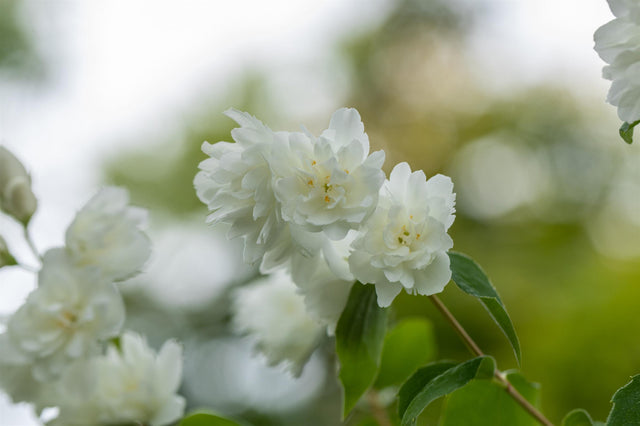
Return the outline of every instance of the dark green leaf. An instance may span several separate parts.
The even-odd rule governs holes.
[[[521,361],[521,353],[519,341],[513,325],[509,316],[497,292],[486,275],[475,261],[469,257],[461,253],[449,252],[449,257],[451,262],[452,278],[458,287],[466,293],[476,297],[481,301],[489,313],[508,339],[513,349],[518,365]]]
[[[378,307],[375,286],[356,283],[351,290],[346,306],[338,322],[336,329],[336,350],[340,363],[339,378],[344,391],[343,417],[348,414],[360,398],[373,383],[377,376],[386,329],[387,317],[387,309]]]
[[[606,422],[607,426],[615,426],[640,425],[640,374],[632,377],[631,381],[623,387],[617,390],[612,399],[613,407]]]
[[[240,424],[232,420],[224,418],[214,414],[202,412],[196,413],[186,416],[179,424],[179,426],[241,426]]]
[[[472,359],[456,366],[447,368],[443,364],[438,364],[444,371],[429,380],[419,380],[424,383],[422,387],[418,389],[416,376],[421,375],[426,379],[432,372],[422,369],[415,373],[400,390],[399,413],[402,419],[402,426],[414,425],[417,418],[428,405],[438,398],[449,394],[465,385],[474,378],[489,378],[493,376],[495,369],[495,362],[492,357],[484,356]]]
[[[627,144],[632,144],[633,140],[634,127],[640,123],[640,120],[639,120],[632,123],[624,122],[620,128],[619,133],[622,138]]]
[[[538,426],[538,422],[517,403],[513,399],[505,390],[504,386],[497,382],[489,380],[473,380],[465,386],[457,390],[448,396],[443,412],[441,426],[455,426],[459,425],[472,426]],[[539,386],[528,382],[518,373],[513,372],[507,374],[507,378],[514,387],[531,403],[536,407],[539,403]]]
[[[594,426],[594,423],[587,411],[580,409],[575,409],[568,413],[563,420],[561,426]]]
[[[398,393],[398,415],[402,418],[408,406],[415,397],[428,383],[448,370],[458,365],[455,362],[441,361],[426,366],[419,369],[403,384]]]
[[[394,328],[388,331],[385,337],[379,373],[375,384],[375,388],[381,388],[402,383],[419,367],[435,359],[436,351],[436,345],[431,323],[424,318],[417,317],[404,319],[397,324]]]

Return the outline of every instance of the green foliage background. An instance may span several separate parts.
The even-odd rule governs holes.
[[[414,169],[423,169],[428,176],[440,172],[451,175],[458,186],[459,159],[466,148],[483,138],[497,138],[516,152],[535,153],[544,180],[550,183],[542,196],[497,216],[484,216],[463,205],[463,193],[457,185],[459,209],[452,231],[456,251],[467,253],[480,263],[500,293],[518,333],[522,349],[522,374],[530,381],[541,383],[541,408],[555,422],[574,407],[586,408],[594,419],[605,420],[613,393],[640,369],[640,317],[637,313],[640,296],[640,261],[637,256],[622,260],[602,255],[589,236],[589,224],[598,218],[616,184],[616,175],[639,145],[626,146],[618,140],[616,124],[602,118],[606,106],[585,101],[592,98],[551,85],[525,88],[516,92],[496,93],[483,90],[463,54],[466,37],[480,11],[471,9],[454,9],[445,1],[398,0],[386,18],[375,28],[344,40],[334,49],[349,82],[344,104],[359,109],[373,148],[387,151],[386,171],[399,161],[408,161]],[[205,157],[200,151],[201,141],[229,140],[233,123],[220,113],[229,107],[249,111],[275,129],[295,129],[299,123],[290,121],[266,88],[268,76],[265,70],[250,69],[230,85],[226,93],[214,93],[186,122],[181,134],[157,141],[153,149],[134,149],[105,162],[105,181],[130,188],[134,203],[144,206],[166,222],[192,220],[203,224],[207,209],[195,198],[192,182],[199,162]],[[487,354],[495,356],[501,369],[517,367],[509,344],[478,302],[449,284],[442,298]],[[228,318],[224,306],[210,306],[197,312],[165,312],[140,295],[128,294],[129,313],[142,312],[157,325],[150,333],[159,340],[183,327],[203,338],[218,335]],[[471,358],[462,343],[425,298],[402,295],[394,302],[394,321],[422,316],[432,321],[439,357],[461,361]],[[16,19],[10,19],[14,1],[0,2],[0,65],[12,70],[17,52],[26,52],[21,58],[30,58],[29,44]],[[293,425],[315,412],[318,424],[332,424],[336,416],[334,382],[314,404],[288,416]],[[244,416],[259,424],[277,424],[281,421],[255,411]],[[324,127],[327,116],[307,118],[312,132]],[[425,424],[431,424],[433,415],[425,415]],[[628,233],[639,232],[630,226]]]
[[[460,48],[465,42],[465,28],[473,25],[475,10],[450,10],[445,2],[401,1],[379,27],[335,46],[349,73],[351,83],[345,104],[359,109],[374,149],[384,148],[387,152],[386,171],[399,161],[408,161],[414,169],[423,169],[428,176],[441,172],[454,175],[455,157],[464,147],[481,138],[499,135],[512,147],[538,152],[552,190],[536,201],[494,218],[477,217],[460,207],[452,231],[456,250],[472,255],[485,269],[500,293],[520,336],[523,356],[522,373],[530,380],[541,383],[542,410],[552,419],[559,419],[572,408],[586,407],[595,419],[605,419],[610,407],[610,396],[634,373],[640,371],[640,340],[635,337],[640,326],[637,308],[640,295],[640,260],[614,260],[597,252],[584,225],[595,216],[605,200],[615,171],[629,154],[620,148],[615,125],[599,118],[605,105],[587,105],[578,95],[553,86],[527,87],[516,93],[489,94],[474,82],[472,69],[466,69]],[[201,141],[229,140],[233,123],[220,114],[229,106],[251,112],[275,129],[297,127],[278,112],[278,100],[270,99],[264,90],[265,76],[258,69],[242,76],[223,96],[216,96],[184,129],[182,140],[159,141],[156,149],[128,153],[107,164],[106,180],[131,188],[135,202],[180,217],[194,215],[201,220],[206,212],[191,190],[197,163],[204,158],[200,151]],[[517,367],[507,342],[476,301],[449,285],[443,298],[487,354],[496,355],[501,368]],[[394,305],[397,318],[423,316],[433,320],[440,357],[460,360],[469,359],[466,349],[425,298],[406,296],[403,292]],[[173,150],[179,145],[179,154],[167,159],[162,153],[169,144]],[[321,123],[325,117],[310,117],[311,122]]]

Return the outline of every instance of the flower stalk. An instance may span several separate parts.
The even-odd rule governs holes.
[[[505,391],[526,411],[542,425],[547,426],[553,426],[553,423],[546,418],[543,414],[520,394],[513,386],[502,372],[497,369],[493,371],[495,379],[505,387]],[[443,303],[435,294],[428,297],[438,310],[455,330],[468,348],[474,356],[481,356],[485,355],[479,347],[453,315]]]

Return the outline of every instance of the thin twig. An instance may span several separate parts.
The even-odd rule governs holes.
[[[553,424],[535,407],[527,401],[498,369],[494,369],[494,376],[501,384],[505,386],[505,391],[525,410],[541,424],[545,426],[553,426]],[[456,331],[472,353],[476,356],[483,356],[484,354],[479,347],[453,315],[436,295],[431,295],[429,298],[440,312]]]

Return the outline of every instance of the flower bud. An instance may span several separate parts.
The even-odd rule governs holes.
[[[25,225],[27,225],[37,207],[37,200],[31,189],[31,180],[25,168],[22,164],[12,153],[2,146],[0,146],[0,209]]]
[[[1,235],[0,237],[0,268],[7,266],[16,265],[17,263],[16,259],[12,255],[9,250],[5,240]]]

